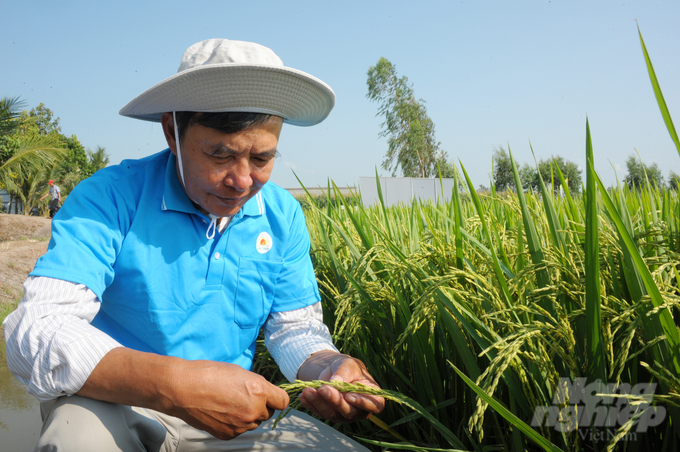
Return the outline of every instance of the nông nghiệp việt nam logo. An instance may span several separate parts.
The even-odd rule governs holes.
[[[531,423],[532,427],[552,427],[559,432],[571,432],[581,428],[588,436],[601,434],[602,438],[589,438],[593,440],[610,440],[606,435],[614,436],[616,432],[612,429],[620,429],[625,426],[627,431],[631,434],[646,432],[648,428],[658,426],[666,418],[666,408],[652,404],[657,383],[640,383],[633,385],[626,383],[604,383],[600,379],[587,384],[586,378],[561,378],[553,398],[552,406],[536,406]],[[598,428],[611,430],[598,430]]]

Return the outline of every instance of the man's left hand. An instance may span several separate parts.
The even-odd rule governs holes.
[[[384,398],[372,395],[352,393],[343,393],[330,386],[324,385],[319,388],[305,388],[300,395],[300,400],[305,407],[320,417],[339,423],[344,423],[366,419],[372,414],[380,413],[383,409],[385,403]],[[302,380],[312,380],[337,381],[351,383],[359,383],[380,389],[361,361],[352,357],[330,351],[322,351],[314,354],[304,362],[298,373],[298,378]]]

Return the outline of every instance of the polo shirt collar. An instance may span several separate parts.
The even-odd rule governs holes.
[[[166,166],[163,197],[161,206],[162,210],[170,210],[183,212],[191,214],[199,213],[185,192],[177,176],[177,160],[175,155],[167,149],[169,156]]]
[[[234,217],[236,219],[243,215],[248,216],[257,216],[265,214],[265,209],[264,198],[262,194],[262,190],[260,190],[254,197],[250,199]]]
[[[187,195],[179,180],[176,169],[177,161],[176,157],[168,148],[169,157],[166,166],[163,197],[161,206],[162,210],[170,210],[183,212],[191,214],[200,214]],[[243,216],[257,216],[265,214],[265,204],[261,189],[257,194],[246,203],[233,218],[232,221],[240,218]]]

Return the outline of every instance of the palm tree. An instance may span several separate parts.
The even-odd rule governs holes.
[[[23,106],[23,103],[19,101],[19,98],[4,98],[0,100],[0,136],[4,137],[14,132],[18,126],[16,119],[18,116],[18,111],[21,106]]]
[[[34,207],[41,205],[39,198],[45,191],[46,181],[45,171],[41,169],[36,171],[24,172],[21,178],[7,180],[6,190],[11,193],[20,200],[23,205],[25,215],[29,215]]]
[[[88,149],[87,154],[88,152],[89,162],[92,167],[93,173],[101,169],[106,167],[109,163],[109,156],[106,151],[105,147],[98,146],[95,152]]]
[[[45,168],[53,165],[66,154],[66,149],[57,136],[53,135],[29,135],[15,136],[21,124],[19,119],[21,108],[25,105],[17,97],[0,99],[0,189],[4,189],[12,195],[19,195],[19,187],[24,185],[25,179],[29,178]]]

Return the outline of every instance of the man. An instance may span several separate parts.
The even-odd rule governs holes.
[[[272,431],[270,417],[289,403],[287,393],[250,371],[258,332],[264,324],[266,345],[288,379],[339,380],[377,386],[361,361],[337,352],[321,319],[320,298],[309,254],[309,239],[300,206],[288,193],[269,182],[283,122],[309,127],[328,117],[336,99],[330,87],[304,72],[287,68],[271,50],[253,43],[214,39],[195,44],[185,52],[178,73],[147,90],[121,110],[121,115],[160,122],[169,148],[159,154],[104,169],[75,187],[52,226],[52,238],[47,254],[40,258],[24,286],[25,297],[5,322],[8,367],[40,400],[44,426],[37,450],[366,450],[356,443],[303,413],[293,412]],[[318,390],[306,388],[300,400],[313,413],[336,422],[350,422],[383,410],[383,398],[340,392],[326,385]]]
[[[61,202],[60,187],[56,186],[54,180],[49,180],[48,184],[50,187],[48,192],[40,198],[41,202],[47,195],[51,196],[51,201],[49,211],[49,217],[52,219],[58,210]]]

